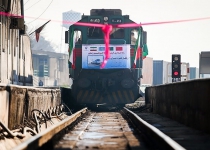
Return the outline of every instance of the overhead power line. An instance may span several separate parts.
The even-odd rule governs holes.
[[[26,5],[28,1],[31,1],[29,0],[25,2],[24,5]]]
[[[52,4],[53,0],[52,0],[45,10],[35,19],[32,21],[28,23],[25,24],[29,24],[33,22],[39,18],[42,14],[44,14],[47,9],[48,9],[51,4]]]
[[[24,10],[25,11],[29,10],[29,9],[41,1],[42,0],[40,0],[38,1],[31,6]]]

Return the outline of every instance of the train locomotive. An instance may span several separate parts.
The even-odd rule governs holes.
[[[104,39],[104,35],[100,27],[84,26],[74,24],[70,26],[68,31],[65,32],[65,43],[69,43],[69,77],[73,80],[71,93],[74,99],[77,104],[94,105],[106,104],[114,106],[116,105],[124,106],[125,104],[134,102],[140,95],[140,87],[142,75],[143,58],[143,54],[148,53],[146,43],[147,34],[142,27],[116,28],[114,25],[119,24],[135,23],[134,21],[130,20],[128,15],[122,15],[122,11],[119,9],[90,9],[90,15],[83,15],[78,22],[100,24],[108,24],[114,26],[110,34],[110,43],[109,47],[110,51],[110,56],[105,67],[101,70],[100,66],[104,59],[104,52],[105,48]],[[131,35],[135,35],[133,43]]]

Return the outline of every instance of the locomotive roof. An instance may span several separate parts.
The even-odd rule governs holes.
[[[91,9],[90,11],[90,15],[93,16],[98,16],[96,15],[100,16],[104,16],[107,15],[105,16],[114,15],[122,15],[122,10],[120,9]]]

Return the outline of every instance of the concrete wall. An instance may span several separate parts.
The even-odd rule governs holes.
[[[201,79],[197,80],[193,80],[174,83],[164,85],[148,87],[146,89],[145,100],[146,98],[146,104],[151,104],[153,112],[172,119],[177,121],[190,127],[205,131],[205,132],[210,133],[210,79]]]
[[[6,86],[2,84],[0,84],[0,111],[1,109],[0,117],[0,121],[7,126],[8,126],[8,121],[9,105],[9,92],[7,92]]]
[[[2,121],[4,125],[11,129],[14,129],[19,125],[23,123],[24,117],[29,118],[31,117],[31,112],[33,109],[37,109],[41,111],[46,111],[51,108],[55,107],[61,104],[61,96],[60,89],[58,88],[35,88],[24,86],[6,85],[0,84],[0,110],[4,113],[0,113],[0,121]]]

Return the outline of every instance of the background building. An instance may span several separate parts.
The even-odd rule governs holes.
[[[67,11],[62,14],[63,21],[62,26],[61,42],[60,43],[59,54],[54,51],[52,45],[51,47],[51,51],[43,49],[44,48],[39,48],[39,50],[34,50],[32,51],[33,55],[33,59],[34,77],[34,86],[38,86],[40,80],[43,81],[43,86],[70,86],[71,82],[69,78],[68,61],[68,52],[67,54],[68,49],[68,45],[65,45],[65,40],[64,42],[65,36],[65,31],[67,31],[68,30],[70,25],[80,20],[81,18],[81,13],[73,11]],[[66,53],[62,53],[60,52],[64,52]]]
[[[199,69],[195,67],[190,67],[190,79],[198,79],[199,77]]]
[[[157,85],[169,83],[172,83],[171,70],[171,62],[169,62],[161,60],[154,60],[153,63],[153,85]],[[181,67],[181,72],[182,78],[181,76],[181,81],[189,80],[190,78],[190,76],[189,63],[186,63],[182,62]]]
[[[33,59],[34,77],[35,75],[34,79],[37,78],[34,81],[34,86],[38,86],[39,81],[42,80],[45,87],[46,86],[69,86],[70,84],[69,74],[68,65],[68,54],[58,53],[46,51],[38,50],[34,50],[32,51],[33,55]]]
[[[154,60],[153,63],[153,85],[156,85],[163,84],[167,83],[168,79],[167,78],[167,64],[170,63],[162,60]]]
[[[141,84],[144,85],[152,85],[153,83],[153,58],[147,57],[144,59],[143,60],[143,65],[142,72],[143,78],[141,80]]]

